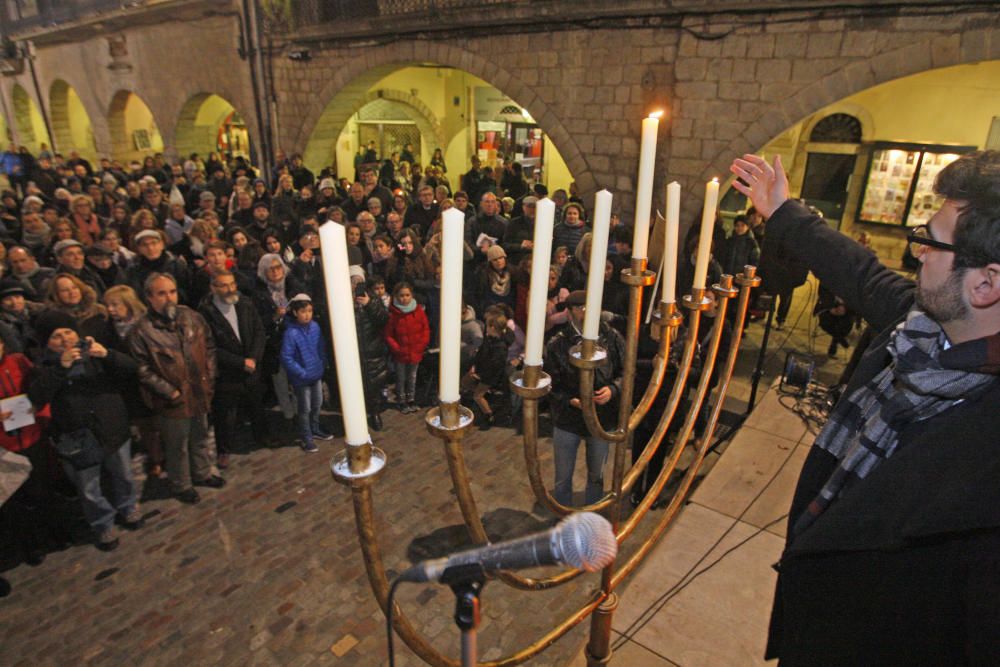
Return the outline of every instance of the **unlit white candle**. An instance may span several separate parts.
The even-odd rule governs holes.
[[[595,341],[598,337],[600,317],[602,308],[603,288],[609,236],[612,195],[606,190],[601,190],[595,197],[594,219],[589,263],[585,314],[583,328],[583,337]],[[612,276],[612,280],[617,280],[618,276]]]
[[[551,199],[545,198],[537,202],[535,219],[528,307],[528,320],[525,345],[524,364],[534,366],[541,366],[548,296],[548,282],[551,263],[551,251],[555,212],[555,204]]]
[[[632,257],[644,259],[647,257],[651,204],[658,128],[660,111],[642,120],[642,124],[639,167],[636,194],[633,246]]]
[[[717,207],[719,188],[719,184],[717,178],[706,183],[705,196],[699,242],[694,278],[693,287],[702,289],[706,287],[706,280]]]
[[[459,402],[460,360],[463,271],[464,213],[455,207],[442,212],[442,238],[441,259],[442,276],[441,285],[440,330],[439,398],[442,403]]]
[[[350,280],[345,227],[335,222],[326,222],[320,229],[322,263],[332,338],[345,432],[345,440],[348,445],[362,445],[370,441],[367,425],[367,416],[362,378],[354,311],[354,298]]]
[[[679,183],[675,181],[668,184],[666,191],[666,214],[664,244],[663,281],[662,302],[667,303],[676,303],[676,280],[678,249],[679,219],[679,204],[681,189]]]

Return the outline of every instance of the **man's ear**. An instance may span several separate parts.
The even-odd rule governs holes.
[[[982,308],[988,308],[1000,303],[1000,263],[992,263],[984,267],[969,270],[969,275],[973,282],[971,287],[970,302],[973,307]]]

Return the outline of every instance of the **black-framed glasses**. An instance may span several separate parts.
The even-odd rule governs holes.
[[[907,238],[910,253],[915,257],[919,257],[926,253],[930,248],[955,252],[956,248],[954,245],[937,240],[932,237],[928,225],[921,225],[912,229]]]

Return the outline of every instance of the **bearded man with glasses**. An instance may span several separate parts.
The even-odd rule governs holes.
[[[818,279],[879,332],[864,354],[804,464],[790,509],[786,547],[777,567],[779,575],[766,656],[787,665],[842,664],[1000,664],[1000,332],[1000,151],[981,151],[961,157],[940,172],[934,188],[945,202],[925,227],[914,229],[907,240],[920,265],[916,283],[882,266],[874,254],[835,231],[788,196],[788,182],[779,157],[771,164],[751,154],[733,162],[734,184],[768,220],[766,253],[778,246],[810,268]]]

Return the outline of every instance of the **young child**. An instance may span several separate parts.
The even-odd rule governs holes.
[[[391,306],[392,301],[392,297],[386,290],[385,280],[379,276],[370,276],[367,280],[367,288],[371,295],[380,301],[386,310]]]
[[[389,310],[389,319],[384,332],[385,340],[396,363],[397,382],[396,387],[397,400],[402,413],[418,412],[415,400],[417,370],[430,339],[430,329],[428,320],[422,307],[414,299],[412,287],[406,282],[399,282],[394,289],[392,305]]]
[[[485,337],[475,356],[474,368],[469,373],[477,382],[473,391],[473,398],[483,413],[483,418],[480,424],[480,430],[488,430],[494,425],[494,413],[486,397],[490,390],[503,387],[507,380],[507,360],[508,348],[505,338],[509,318],[499,309],[490,309],[485,319],[486,327]]]
[[[327,348],[319,326],[313,319],[313,306],[311,298],[305,294],[296,294],[288,304],[289,316],[282,342],[280,360],[296,396],[302,450],[312,453],[319,451],[313,439],[325,441],[331,440],[333,436],[322,429],[319,422],[320,410],[323,401],[322,380],[328,357]]]

